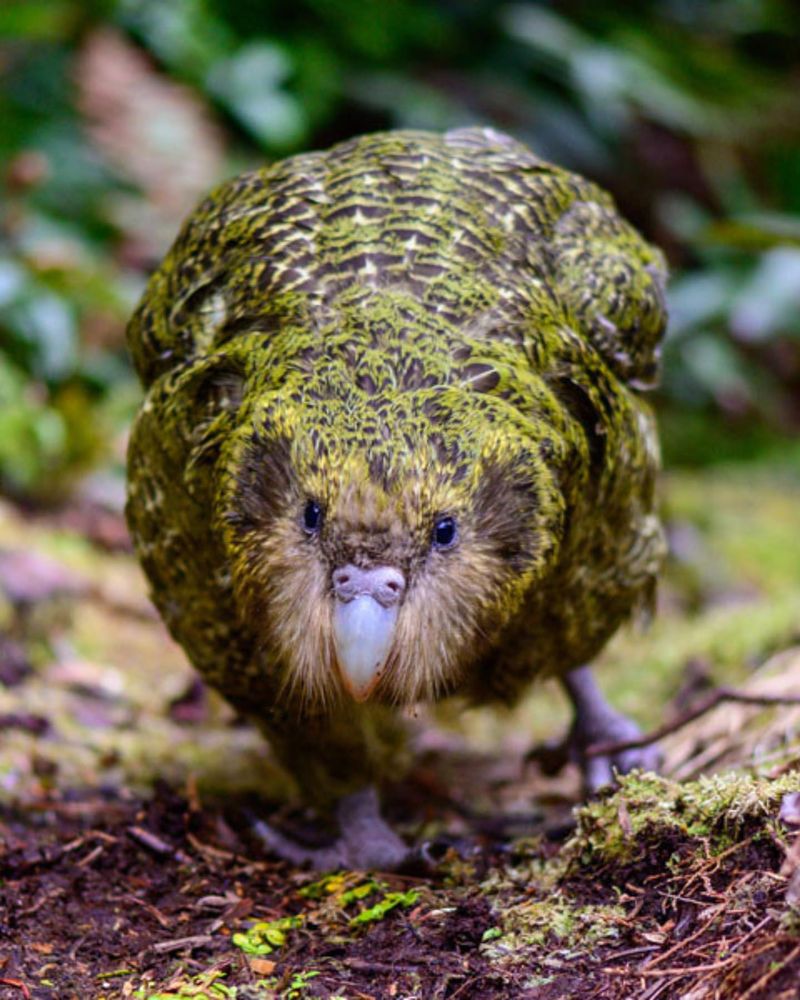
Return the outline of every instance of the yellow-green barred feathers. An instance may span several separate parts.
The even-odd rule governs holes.
[[[131,439],[128,516],[160,612],[199,670],[241,708],[258,717],[280,749],[298,718],[315,719],[301,777],[319,797],[324,762],[312,759],[317,742],[328,753],[362,753],[353,783],[382,767],[377,706],[464,692],[474,697],[512,700],[535,674],[566,671],[592,657],[630,612],[650,597],[663,546],[652,503],[658,450],[650,412],[629,387],[653,381],[664,323],[662,258],[618,217],[610,197],[589,182],[540,160],[512,139],[489,130],[467,129],[441,136],[416,131],[376,134],[282,162],[224,184],[197,209],[153,278],[129,328],[130,348],[147,393]],[[332,619],[332,572],[340,566],[394,566],[406,582],[388,659],[363,706],[355,706],[337,671]],[[444,516],[457,524],[457,545],[432,545],[433,526]],[[303,521],[308,503],[318,505],[321,521],[311,532]]]

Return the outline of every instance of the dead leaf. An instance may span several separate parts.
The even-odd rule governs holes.
[[[253,972],[259,975],[268,975],[273,973],[276,967],[276,963],[267,959],[255,957],[251,957],[249,964]]]

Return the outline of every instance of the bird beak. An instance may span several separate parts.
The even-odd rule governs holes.
[[[333,617],[333,625],[336,654],[344,683],[355,701],[362,702],[366,700],[380,679],[392,644],[398,611],[397,603],[387,607],[368,594],[361,594],[348,601],[336,600]]]

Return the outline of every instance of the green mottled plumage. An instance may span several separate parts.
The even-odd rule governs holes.
[[[591,659],[632,610],[649,600],[664,544],[652,501],[658,454],[651,412],[632,390],[653,381],[664,322],[662,257],[619,217],[610,197],[592,183],[542,161],[512,139],[489,130],[469,129],[443,135],[403,131],[368,136],[244,175],[217,189],[190,218],[149,286],[129,328],[130,349],[147,392],[131,441],[128,518],[158,609],[196,667],[237,706],[257,718],[309,795],[329,799],[380,775],[396,748],[391,703],[460,692],[477,699],[512,701],[537,674],[564,672]],[[396,666],[371,701],[359,706],[341,695],[329,656],[329,571],[343,561],[401,565],[410,583],[398,627]],[[449,553],[430,549],[432,519],[443,512],[457,516],[462,542]],[[309,496],[327,510],[319,539],[304,537],[299,518]]]

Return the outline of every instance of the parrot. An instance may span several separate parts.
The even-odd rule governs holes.
[[[567,742],[591,792],[631,769],[657,766],[657,749],[639,746],[604,756],[586,752],[599,742],[635,741],[640,728],[606,701],[591,672],[591,662],[625,621],[650,612],[666,544],[657,509],[659,446],[654,414],[641,394],[656,384],[666,319],[664,256],[621,217],[611,196],[593,182],[540,158],[523,143],[490,127],[465,127],[441,133],[402,129],[358,136],[321,151],[296,154],[224,182],[198,206],[151,277],[129,324],[126,339],[145,394],[129,438],[126,516],[152,599],[167,627],[205,681],[259,727],[306,802],[337,824],[332,844],[309,847],[265,822],[258,826],[269,849],[296,865],[388,870],[403,864],[411,849],[381,814],[380,787],[404,760],[404,715],[409,707],[455,697],[469,705],[513,705],[538,678],[557,677],[574,707]]]

